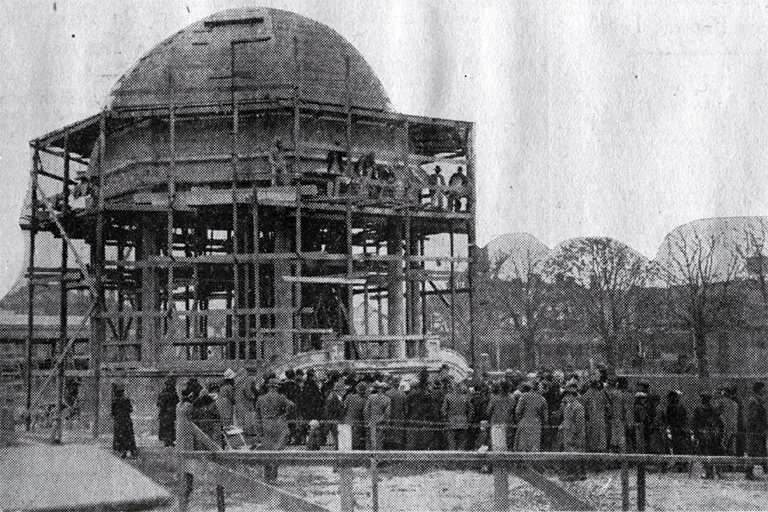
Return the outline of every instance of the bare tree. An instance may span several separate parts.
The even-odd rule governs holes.
[[[536,351],[537,339],[547,307],[550,287],[542,278],[547,253],[540,250],[526,248],[514,253],[492,266],[486,262],[487,267],[477,287],[478,303],[482,305],[479,322],[484,330],[495,346],[497,360],[501,358],[502,339],[516,333],[522,344],[522,363],[525,370],[534,370],[537,364]]]
[[[545,262],[528,250],[520,257],[510,259],[513,274],[510,279],[503,280],[497,279],[494,299],[505,317],[511,321],[522,343],[523,353],[523,363],[526,370],[533,370],[536,366],[536,347],[537,337],[543,316],[546,311],[548,294],[547,286],[542,277]]]
[[[699,376],[703,379],[709,379],[709,363],[707,347],[708,335],[715,329],[738,321],[739,310],[738,297],[732,292],[733,284],[740,267],[740,263],[735,246],[724,233],[704,235],[695,229],[689,232],[676,231],[668,236],[662,248],[657,265],[659,276],[669,285],[674,312],[685,328],[689,329],[693,337],[695,354],[698,361]]]
[[[571,310],[582,309],[585,313],[585,320],[589,328],[601,338],[605,345],[605,355],[607,364],[613,367],[617,364],[618,347],[633,323],[640,288],[647,283],[648,275],[648,262],[644,257],[624,244],[613,239],[605,237],[575,238],[563,244],[549,264],[548,272],[553,275],[561,275],[573,278],[579,286],[574,288],[567,299],[575,306]]]
[[[764,218],[759,218],[755,223],[751,223],[748,227],[744,229],[742,234],[735,246],[736,253],[745,264],[745,268],[750,279],[754,279],[762,298],[763,313],[768,312],[768,256],[765,255],[768,251],[768,220]]]

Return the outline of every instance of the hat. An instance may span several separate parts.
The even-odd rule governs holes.
[[[223,376],[224,380],[234,380],[236,376],[235,372],[230,368],[229,368],[224,372]]]

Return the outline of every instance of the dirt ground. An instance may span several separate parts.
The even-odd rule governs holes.
[[[474,511],[493,510],[493,475],[475,470],[453,470],[430,467],[413,468],[400,465],[380,468],[379,507],[381,511]],[[730,473],[718,480],[701,480],[699,467],[691,473],[647,473],[647,510],[768,510],[768,478],[758,472],[758,481],[746,481],[741,473]],[[286,490],[332,510],[340,510],[338,487],[339,474],[329,467],[302,467],[282,466],[277,485]],[[621,510],[620,471],[607,470],[597,473],[591,472],[585,481],[565,482],[556,472],[547,471],[546,475],[572,493],[594,505],[600,510]],[[518,478],[510,476],[510,510],[552,510],[549,500],[543,493]],[[372,510],[371,479],[368,469],[358,468],[353,471],[356,510]],[[197,480],[191,500],[190,511],[215,512],[216,505],[213,487]],[[134,462],[141,471],[172,492],[178,488],[177,476],[170,468]],[[242,512],[271,510],[267,505],[252,502],[247,495],[229,493],[226,497],[228,511]],[[633,469],[630,473],[630,496],[632,508],[636,506],[636,476]],[[261,477],[261,468],[249,468],[254,476]],[[172,506],[161,510],[167,512],[177,510]]]
[[[688,510],[768,510],[768,478],[757,471],[758,480],[747,481],[742,472],[724,473],[723,478],[714,480],[705,480],[701,478],[703,472],[700,466],[687,473],[667,472],[646,472],[646,510],[663,511]],[[601,510],[621,510],[621,483],[619,470],[610,470],[597,473],[589,473],[587,480],[575,482],[561,482],[564,488],[576,495],[587,500]],[[637,501],[636,475],[635,470],[630,470],[630,502],[633,509],[636,505]]]

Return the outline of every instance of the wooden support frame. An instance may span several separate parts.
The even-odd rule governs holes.
[[[26,355],[25,381],[26,393],[26,409],[30,410],[32,402],[32,384],[33,374],[32,370],[33,360],[34,326],[35,268],[36,236],[38,224],[37,219],[38,200],[37,196],[40,155],[39,148],[33,151],[30,173],[31,190],[30,244],[28,266],[29,283],[28,288],[28,310],[27,314],[28,328],[25,351]],[[31,429],[31,415],[28,415],[26,425],[27,432]]]
[[[108,112],[105,108],[102,112],[99,122],[99,137],[97,174],[98,182],[94,243],[91,248],[91,267],[93,271],[93,285],[95,289],[95,295],[94,300],[96,305],[95,312],[100,313],[105,311],[104,283],[103,275],[105,255],[104,250],[105,242],[104,181],[104,169],[106,150],[106,127]],[[106,321],[101,318],[94,318],[91,323],[92,328],[91,339],[91,355],[90,364],[93,374],[93,393],[92,397],[93,437],[98,438],[100,431],[100,397],[102,348],[106,340]]]

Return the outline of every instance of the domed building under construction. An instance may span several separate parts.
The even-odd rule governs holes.
[[[220,375],[225,368],[254,373],[290,367],[372,367],[401,372],[446,364],[459,373],[474,363],[471,285],[475,225],[473,123],[408,115],[394,111],[383,87],[360,53],[332,29],[297,14],[262,7],[223,11],[190,26],[156,46],[116,83],[102,112],[31,141],[32,157],[30,209],[22,216],[22,228],[30,231],[28,357],[35,343],[34,288],[44,281],[61,284],[60,334],[49,342],[54,367],[94,383],[102,393],[89,394],[97,410],[100,394],[103,412],[110,383],[121,378],[154,385],[167,375]],[[60,239],[61,264],[59,269],[35,266],[35,238],[48,233]],[[67,305],[73,294],[87,295],[93,304],[82,323],[86,335],[76,337]],[[38,385],[50,371],[37,370],[33,361],[27,368],[27,383]],[[71,363],[76,353],[84,354],[78,367]]]

